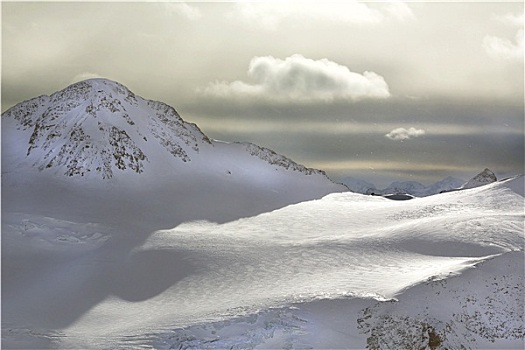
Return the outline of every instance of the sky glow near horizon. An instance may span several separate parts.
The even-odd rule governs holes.
[[[502,176],[524,172],[524,121],[523,2],[360,2],[348,1],[343,3],[311,2],[228,2],[130,2],[122,3],[2,2],[2,111],[24,100],[59,90],[76,81],[94,77],[103,77],[120,82],[142,97],[165,102],[173,106],[185,120],[196,123],[210,137],[226,141],[249,141],[269,148],[307,166],[324,169],[335,181],[347,176],[359,177],[380,186],[394,180],[410,179],[428,183],[450,175],[467,179],[487,167]]]

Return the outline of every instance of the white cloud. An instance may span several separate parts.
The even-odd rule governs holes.
[[[497,58],[501,58],[507,60],[521,60],[524,55],[524,44],[523,39],[524,33],[523,28],[516,33],[514,42],[508,39],[495,36],[485,36],[483,42],[483,46],[485,50],[490,57]]]
[[[390,15],[394,18],[401,21],[410,20],[414,20],[415,16],[410,7],[403,1],[394,0],[392,1],[386,2],[383,4],[383,8],[386,13]]]
[[[524,23],[524,13],[512,14],[514,13],[506,13],[508,14],[500,15],[493,15],[492,20],[500,22],[505,25],[515,27],[523,27]]]
[[[393,130],[386,134],[384,136],[392,140],[407,140],[413,138],[418,137],[425,134],[425,131],[422,129],[417,129],[413,127],[408,128],[410,129],[401,128],[397,128]]]
[[[248,74],[255,82],[254,84],[246,83],[242,81],[210,83],[201,93],[221,97],[249,97],[280,101],[297,101],[301,102],[330,101],[338,99],[358,100],[368,98],[390,98],[389,88],[383,77],[373,72],[366,71],[362,74],[351,72],[347,67],[326,59],[315,60],[296,54],[282,60],[271,56],[254,57],[249,64]]]
[[[180,15],[190,20],[199,20],[202,16],[202,14],[198,7],[188,5],[187,3],[181,2],[166,2],[162,3],[166,10],[169,15]]]
[[[524,17],[523,13],[519,14],[514,14],[510,13],[505,15],[495,15],[492,19],[507,26],[518,28],[513,42],[511,39],[490,35],[485,36],[483,42],[483,47],[489,56],[496,59],[513,60],[522,61],[524,54],[524,32],[523,28],[524,24]]]
[[[367,4],[357,1],[335,2],[325,2],[321,3],[311,1],[307,2],[301,1],[268,1],[262,2],[240,1],[236,3],[236,9],[234,16],[242,19],[251,24],[256,23],[268,29],[276,29],[280,23],[288,19],[319,20],[352,24],[376,24],[382,22],[387,19],[405,20],[414,18],[414,15],[409,6],[401,1],[393,1],[385,3],[376,3],[373,8]]]

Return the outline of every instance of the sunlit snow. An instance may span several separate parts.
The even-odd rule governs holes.
[[[74,309],[50,307],[50,302],[56,307],[61,300],[47,300],[55,293],[78,293],[77,298],[94,298],[93,293],[107,292],[75,321],[60,330],[66,336],[62,341],[66,347],[94,344],[121,343],[126,336],[137,334],[165,333],[171,329],[204,322],[219,321],[273,307],[328,298],[360,297],[384,300],[394,298],[406,288],[428,279],[439,279],[461,271],[489,257],[511,251],[523,251],[523,198],[503,184],[499,183],[480,188],[400,202],[349,193],[330,194],[322,199],[301,203],[271,212],[222,224],[199,221],[184,223],[172,229],[159,230],[151,234],[144,243],[123,255],[119,255],[119,242],[111,241],[111,228],[92,224],[83,224],[21,214],[7,215],[3,232],[4,248],[12,252],[17,245],[28,251],[24,254],[18,250],[20,259],[30,259],[37,251],[46,259],[63,259],[66,263],[42,276],[37,299],[26,300],[36,294],[31,290],[11,298],[3,310],[5,319],[15,320],[36,310],[60,312],[56,317],[70,318]],[[75,258],[75,253],[90,250],[90,254]],[[41,321],[47,320],[51,326],[53,317],[47,314]],[[81,287],[85,282],[100,284]]]

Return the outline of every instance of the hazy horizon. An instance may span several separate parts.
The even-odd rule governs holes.
[[[174,107],[185,120],[196,123],[209,137],[226,141],[248,141],[271,149],[309,167],[324,169],[333,180],[339,181],[346,176],[361,178],[382,187],[395,180],[415,180],[427,185],[450,175],[467,180],[487,167],[500,176],[524,173],[524,130],[523,3],[453,2],[380,2],[350,3],[234,2],[147,2],[116,3],[2,2],[2,112],[19,102],[63,89],[71,83],[93,77],[103,77],[120,82],[142,97],[165,102]]]

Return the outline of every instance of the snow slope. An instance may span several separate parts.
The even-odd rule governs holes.
[[[451,276],[446,279],[430,279],[405,291],[396,299],[382,301],[344,297],[337,299],[324,299],[277,308],[266,309],[246,316],[176,329],[153,343],[154,347],[160,349],[214,349],[218,348],[241,349],[249,348],[262,349],[277,348],[300,349],[401,349],[522,349],[524,332],[523,301],[523,252],[512,252],[490,259],[459,275]],[[516,273],[508,274],[509,269]]]
[[[4,260],[9,261],[7,269],[2,264],[5,289],[3,297],[3,335],[5,344],[16,346],[23,343],[58,348],[127,348],[131,346],[222,348],[231,346],[273,348],[278,347],[301,348],[314,347],[361,348],[370,341],[385,349],[425,334],[429,340],[437,333],[444,344],[477,348],[494,340],[496,348],[511,347],[523,339],[523,176],[477,188],[400,202],[350,193],[330,194],[322,199],[300,203],[260,215],[219,224],[202,221],[187,222],[170,229],[156,230],[131,248],[122,226],[70,222],[36,215],[8,213],[4,219],[3,236]],[[487,259],[498,262],[499,269],[472,279],[459,277],[453,282],[437,282],[429,287],[418,287],[422,282],[440,280],[468,269]],[[433,298],[437,292],[456,296],[454,308],[446,312],[451,298]],[[510,295],[491,291],[501,285]],[[393,298],[398,298],[398,303],[376,303]],[[486,312],[494,314],[489,320],[479,314]],[[341,334],[336,331],[344,325],[349,328]],[[39,261],[28,269],[28,260]],[[130,227],[141,219],[130,219]],[[505,278],[497,273],[505,267]],[[423,301],[432,306],[426,310]]]

